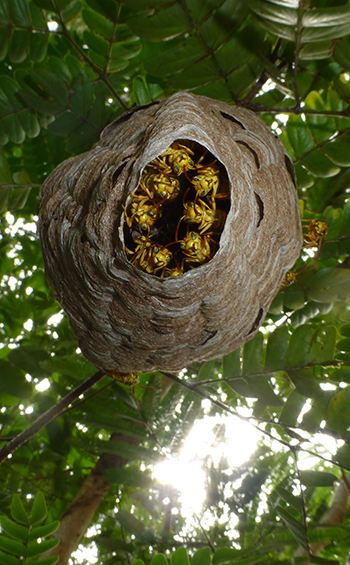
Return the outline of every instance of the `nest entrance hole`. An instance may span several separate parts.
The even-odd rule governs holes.
[[[178,139],[164,152],[149,163],[143,171],[139,185],[131,197],[125,209],[124,230],[125,251],[130,262],[138,269],[158,277],[167,277],[178,276],[211,260],[219,248],[219,243],[231,202],[229,181],[225,167],[215,156],[199,143],[185,139]]]

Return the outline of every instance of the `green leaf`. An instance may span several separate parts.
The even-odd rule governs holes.
[[[122,527],[129,532],[137,536],[142,536],[145,532],[145,527],[143,523],[134,516],[125,510],[119,509],[117,515],[116,513],[116,518]]]
[[[308,368],[304,369],[288,370],[288,375],[299,393],[307,397],[312,398],[316,398],[321,395],[321,390],[319,385],[313,374],[313,369]]]
[[[76,130],[79,125],[81,125],[82,121],[80,117],[69,110],[57,116],[54,122],[50,123],[49,127],[49,131],[55,134],[63,137],[68,136],[75,130]]]
[[[306,401],[306,397],[298,392],[297,390],[293,390],[290,394],[287,400],[284,405],[281,413],[279,419],[280,422],[288,426],[292,427],[296,425],[298,417]]]
[[[11,189],[7,188],[1,187],[2,184],[12,184],[12,177],[8,163],[8,162],[4,153],[0,148],[0,214],[1,213],[6,210],[8,205],[8,200],[10,193]]]
[[[337,335],[337,329],[333,326],[327,326],[316,331],[313,337],[312,345],[309,353],[308,362],[311,363],[317,363],[322,365],[322,363],[331,361],[334,357],[334,353]]]
[[[52,556],[44,558],[43,558],[38,561],[38,565],[54,565],[59,562],[60,557],[58,556]]]
[[[10,60],[14,63],[21,63],[26,59],[29,52],[30,38],[30,31],[28,30],[15,29],[12,33],[10,43],[9,54]]]
[[[28,528],[16,523],[5,516],[1,516],[0,519],[2,530],[7,534],[15,539],[19,540],[23,542],[27,542],[29,533]]]
[[[12,498],[10,509],[12,518],[21,524],[24,524],[29,525],[29,521],[28,516],[22,504],[21,500],[19,496],[15,494]]]
[[[305,116],[306,122],[312,134],[315,143],[318,144],[329,139],[336,131],[336,125],[334,119],[328,116],[313,114],[306,114]],[[305,99],[305,109],[318,110],[323,113],[326,109],[325,104],[320,94],[316,91],[311,91]]]
[[[180,547],[172,554],[170,562],[171,562],[171,565],[190,565],[190,562],[188,556],[187,551],[184,547]]]
[[[347,324],[344,324],[339,327],[339,331],[340,335],[345,336],[350,338],[350,323],[345,323]]]
[[[33,526],[41,522],[46,518],[47,514],[47,509],[45,499],[43,493],[39,491],[36,495],[34,501],[31,513],[29,518],[31,526]]]
[[[151,565],[168,565],[168,561],[164,555],[162,554],[156,554],[158,555],[154,556],[151,562]]]
[[[343,467],[348,470],[350,470],[350,443],[346,443],[340,447],[334,457],[335,460]]]
[[[147,84],[143,78],[143,77],[139,76],[134,78],[133,85],[133,94],[135,98],[137,105],[143,105],[148,104],[151,100],[149,92],[147,86]]]
[[[336,175],[340,172],[340,168],[335,165],[331,160],[326,157],[322,151],[319,150],[309,154],[305,157],[301,157],[302,163],[309,171],[319,177],[324,178],[331,177]]]
[[[239,376],[241,373],[241,368],[240,347],[231,353],[223,357],[223,378],[227,378],[235,376]]]
[[[268,406],[282,406],[283,404],[282,400],[275,394],[271,385],[266,377],[259,376],[255,377],[250,377],[248,380],[250,391],[250,396],[258,398],[259,402]]]
[[[6,553],[5,553],[0,550],[0,561],[1,565],[22,565],[23,561],[21,561],[15,557]]]
[[[345,434],[350,425],[350,413],[349,409],[350,401],[350,387],[346,387],[346,388],[339,391],[333,396],[329,403],[326,415],[326,428],[337,433],[341,436]]]
[[[26,4],[23,0],[12,0],[9,3],[11,18],[15,26],[22,27],[31,27],[31,22],[29,16],[28,10]]]
[[[343,137],[341,137],[324,146],[322,150],[329,158],[332,162],[341,167],[350,167],[350,154],[349,150],[350,144],[350,139]]]
[[[310,344],[311,339],[312,335],[312,330],[311,326],[307,325],[302,325],[295,329],[292,334],[290,338],[286,356],[286,366],[289,367],[302,366],[307,364]]]
[[[158,41],[169,38],[188,31],[189,21],[187,16],[179,4],[174,4],[169,7],[156,9],[156,10],[153,16],[147,20],[147,12],[142,13],[140,10],[139,15],[130,17],[127,23],[131,30],[138,36],[149,41]],[[144,24],[146,20],[147,25]]]
[[[211,551],[209,547],[205,547],[195,552],[192,558],[192,565],[211,565]]]
[[[302,484],[309,487],[333,486],[334,482],[338,480],[336,476],[331,473],[318,471],[308,470],[300,470],[300,476]]]
[[[45,553],[46,552],[51,550],[59,545],[60,541],[60,539],[56,538],[57,539],[52,539],[44,540],[39,543],[36,541],[31,541],[28,546],[27,551],[27,555],[30,557],[34,557],[39,556]]]
[[[300,116],[291,115],[288,120],[286,127],[288,138],[293,148],[296,158],[303,154],[309,151],[314,146],[314,142],[312,138],[311,134]]]
[[[293,536],[300,545],[305,549],[308,547],[304,527],[301,520],[297,520],[291,513],[284,508],[280,506],[277,507],[277,512],[280,517],[283,521]]]
[[[44,525],[31,528],[30,532],[29,533],[29,540],[35,540],[39,538],[43,538],[48,536],[54,533],[58,528],[60,524],[59,520],[55,520]]]
[[[0,548],[8,552],[17,556],[24,557],[26,554],[26,548],[24,544],[22,542],[3,536],[0,535]]]
[[[97,13],[89,9],[82,9],[82,16],[84,21],[90,30],[95,32],[99,34],[104,38],[109,40],[113,37],[114,27],[112,23],[104,17]]]
[[[25,138],[25,133],[20,123],[19,116],[15,114],[11,114],[3,117],[3,122],[4,128],[10,140],[17,144],[22,144]]]
[[[243,352],[243,374],[247,375],[256,373],[261,372],[262,368],[262,350],[264,338],[262,333],[258,332],[255,337],[244,345]]]
[[[290,490],[280,485],[278,485],[275,490],[276,494],[292,508],[298,512],[302,512],[302,504],[300,498],[297,496],[292,494]]]
[[[47,70],[44,67],[37,64],[31,72],[31,76],[44,91],[46,93],[59,103],[63,107],[67,105],[69,101],[69,95],[67,86],[62,78]]]
[[[289,334],[288,330],[286,326],[282,326],[273,331],[269,336],[267,345],[265,361],[265,370],[272,371],[278,370],[282,369],[285,365],[285,360],[288,347]]]
[[[10,29],[6,28],[1,28],[0,26],[0,61],[4,60],[6,58],[8,51],[9,47],[10,35]]]
[[[49,37],[47,33],[42,33],[33,31],[30,40],[30,59],[34,62],[40,62],[44,60],[46,56],[47,52],[48,42]]]
[[[23,110],[19,115],[20,121],[23,128],[25,132],[28,137],[33,138],[40,134],[40,125],[38,120],[35,114],[30,110]]]
[[[346,339],[342,339],[337,342],[337,349],[340,351],[346,352],[350,351],[350,338],[344,338]]]
[[[350,270],[336,267],[330,267],[317,272],[313,278],[307,291],[308,297],[317,302],[333,302],[346,300],[350,291]]]
[[[302,420],[301,427],[311,433],[315,433],[319,431],[321,422],[325,420],[328,404],[330,399],[328,394],[333,392],[327,390],[327,393],[323,392],[321,396],[312,401],[311,408],[304,415]]]
[[[215,365],[215,360],[211,360],[202,364],[198,374],[198,380],[207,380],[214,377],[213,373],[213,369]]]
[[[61,15],[64,22],[66,23],[70,21],[79,14],[79,13],[81,9],[81,4],[80,0],[76,0],[72,2],[71,2],[66,9],[62,11]]]
[[[324,59],[330,57],[332,53],[333,43],[330,39],[325,41],[321,41],[307,44],[302,47],[299,52],[299,60],[311,60]]]

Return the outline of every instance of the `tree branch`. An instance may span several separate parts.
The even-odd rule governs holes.
[[[60,400],[57,404],[40,416],[25,430],[10,441],[9,444],[4,447],[0,450],[0,464],[19,447],[25,443],[35,435],[41,429],[63,413],[67,409],[70,404],[100,381],[106,374],[99,370],[66,396]]]
[[[118,94],[108,79],[105,72],[100,70],[89,58],[81,47],[74,41],[67,28],[63,20],[59,9],[56,4],[55,0],[53,0],[55,5],[56,10],[62,29],[61,31],[55,31],[56,34],[65,37],[79,54],[82,58],[91,68],[96,74],[101,81],[104,82],[112,94],[124,110],[128,110],[128,107]]]

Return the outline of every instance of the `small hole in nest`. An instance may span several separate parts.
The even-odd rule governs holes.
[[[258,228],[260,224],[264,217],[264,205],[262,200],[259,195],[255,192],[254,193],[258,207],[259,219],[257,225]]]
[[[294,167],[292,162],[290,158],[286,155],[285,156],[285,162],[287,170],[290,176],[295,187],[297,187],[296,179],[295,174]]]
[[[220,111],[221,114],[224,118],[229,120],[236,124],[241,128],[244,130],[246,130],[245,126],[237,119],[235,118],[231,115],[224,112]]]
[[[117,167],[113,173],[112,178],[112,182],[113,186],[115,184],[117,180],[124,168],[127,163],[126,159],[122,164]]]
[[[125,208],[124,236],[126,252],[130,262],[140,270],[159,277],[169,277],[178,276],[211,260],[218,249],[221,235],[230,206],[230,187],[225,167],[203,146],[196,142],[179,138],[165,152],[147,164],[143,172],[139,185]]]
[[[260,167],[260,163],[259,158],[257,153],[253,148],[249,146],[249,144],[244,141],[240,140],[235,140],[236,142],[237,143],[244,146],[250,151],[254,158],[255,162],[256,165],[259,170]]]
[[[260,308],[257,316],[251,329],[248,334],[249,335],[255,331],[259,326],[264,312],[263,308]]]

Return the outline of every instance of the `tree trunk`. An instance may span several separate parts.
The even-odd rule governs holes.
[[[103,477],[104,472],[109,468],[121,469],[128,460],[120,455],[109,454],[103,453],[99,459],[96,465],[84,482],[74,499],[61,516],[59,529],[55,532],[54,537],[60,539],[60,543],[56,548],[45,554],[45,557],[53,555],[59,556],[58,565],[67,565],[71,555],[77,548],[85,532],[92,520],[96,511],[104,497],[108,492],[112,484]],[[134,444],[139,443],[139,439],[115,434],[111,437],[111,441],[116,441],[120,443]]]

